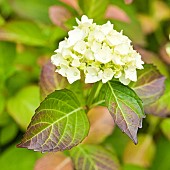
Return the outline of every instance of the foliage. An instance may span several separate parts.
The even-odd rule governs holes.
[[[162,1],[156,0],[149,1],[145,0],[121,0],[117,1],[109,0],[52,0],[48,1],[36,0],[0,0],[0,121],[0,163],[3,170],[11,170],[28,169],[43,170],[66,169],[71,170],[75,169],[80,170],[96,169],[107,170],[154,170],[159,169],[166,170],[170,169],[168,158],[170,154],[169,150],[170,146],[170,121],[168,117],[170,114],[170,107],[169,100],[170,96],[169,41],[170,1],[166,0]],[[109,20],[114,24],[114,29],[121,31],[131,39],[136,49],[140,53],[145,64],[144,69],[138,71],[138,82],[131,82],[127,87],[114,79],[104,84],[100,82],[94,84],[84,84],[82,80],[79,80],[70,85],[64,77],[55,72],[55,68],[49,60],[59,43],[66,36],[68,31],[75,25],[75,17],[79,18],[85,13],[89,18],[93,18],[97,24],[102,24]],[[46,155],[28,150],[16,148],[17,142],[19,147],[25,147],[36,151],[47,152],[53,151],[56,153],[47,153]],[[137,140],[137,130],[138,132],[138,143]]]

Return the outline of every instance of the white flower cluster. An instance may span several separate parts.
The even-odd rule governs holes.
[[[67,38],[59,43],[59,49],[55,50],[56,54],[51,57],[52,63],[57,67],[56,72],[67,78],[70,84],[79,79],[84,72],[85,83],[94,83],[101,80],[105,83],[113,78],[119,78],[119,81],[126,85],[131,81],[137,81],[137,76],[136,69],[143,69],[142,63],[143,65],[144,63],[141,59],[141,57],[133,48],[131,44],[131,40],[126,36],[119,32],[113,29],[113,25],[109,21],[103,25],[98,25],[95,23],[93,23],[93,19],[88,19],[88,16],[83,15],[80,22],[77,18],[76,20],[79,26],[75,26],[74,29],[68,32],[68,38]]]

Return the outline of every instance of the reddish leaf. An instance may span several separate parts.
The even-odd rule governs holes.
[[[62,2],[72,7],[76,10],[79,11],[80,9],[79,5],[78,4],[78,0],[59,0]]]
[[[154,53],[150,51],[148,51],[142,48],[136,46],[135,49],[141,54],[142,58],[143,61],[147,64],[152,64],[156,66],[157,66],[157,67],[161,73],[162,74],[167,77],[169,76],[167,65],[161,60],[159,56]]]
[[[71,16],[71,14],[65,7],[61,6],[51,6],[49,9],[49,16],[51,20],[53,23],[54,24],[65,29],[67,28],[64,26],[64,22],[68,20]]]
[[[117,6],[113,5],[109,5],[107,9],[105,14],[105,18],[110,19],[114,19],[125,22],[130,23],[130,19],[126,13],[122,9]]]
[[[52,61],[48,61],[43,67],[41,72],[40,79],[40,86],[41,98],[44,99],[47,95],[51,93],[57,89],[63,89],[67,84],[67,80],[63,77],[57,73],[55,71],[56,68],[55,67],[51,62]]]
[[[167,79],[165,82],[165,91],[163,96],[161,96],[161,98],[154,103],[145,107],[145,111],[146,113],[155,115],[161,117],[165,117],[170,115],[170,107],[169,103],[170,97],[170,79]]]
[[[125,149],[123,160],[124,160],[124,163],[129,164],[135,164],[143,167],[147,167],[151,165],[155,152],[155,145],[152,136],[148,135],[140,135],[139,137],[139,141],[138,145],[133,145],[133,143],[131,142],[128,143]]]
[[[144,14],[140,14],[139,16],[138,14],[138,18],[141,24],[142,29],[145,34],[150,34],[156,30],[159,25],[152,16]],[[147,24],[147,28],[146,26]]]
[[[73,170],[73,167],[72,162],[70,158],[65,156],[63,153],[59,152],[57,153],[49,153],[47,154],[43,157],[38,160],[35,165],[34,170]]]
[[[133,0],[124,0],[126,4],[129,4],[133,2]]]
[[[97,107],[92,109],[88,112],[88,116],[90,123],[90,130],[88,136],[84,141],[84,143],[97,144],[103,142],[105,138],[111,134],[114,128],[114,123],[112,118],[107,108],[103,107]]]
[[[165,77],[162,75],[160,73],[155,66],[151,65],[145,65],[143,70],[139,70],[138,73],[138,81],[133,83],[131,87],[133,88],[133,89],[143,101],[144,105],[146,105],[150,104],[154,102],[163,94],[164,90],[164,83]]]

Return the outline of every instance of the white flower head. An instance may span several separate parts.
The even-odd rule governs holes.
[[[80,20],[76,19],[78,26],[73,27],[74,29],[68,32],[68,37],[61,41],[57,50],[55,50],[56,54],[51,57],[52,63],[57,67],[56,72],[67,78],[70,84],[77,80],[81,79],[81,75],[80,72],[84,73],[85,83],[94,83],[98,81],[105,83],[113,78],[118,78],[120,82],[126,85],[130,83],[130,81],[137,81],[137,69],[143,69],[143,65],[144,63],[141,58],[140,54],[136,52],[133,48],[131,44],[131,40],[127,36],[123,35],[123,31],[119,32],[113,29],[113,25],[109,20],[106,24],[98,25],[92,21],[94,20],[87,17],[88,16],[83,15]]]

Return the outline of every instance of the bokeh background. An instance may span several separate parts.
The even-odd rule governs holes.
[[[23,149],[16,148],[16,145],[20,140],[40,102],[39,78],[41,73],[42,66],[48,61],[54,50],[58,47],[58,43],[66,36],[68,31],[76,24],[75,17],[80,18],[81,15],[85,14],[99,24],[102,24],[109,20],[114,24],[114,28],[119,31],[122,30],[132,41],[136,49],[141,53],[142,57],[145,62],[154,64],[166,78],[166,87],[164,95],[157,101],[149,107],[149,113],[143,123],[143,128],[139,130],[138,136],[139,140],[139,144],[135,146],[126,135],[121,132],[117,127],[112,124],[112,128],[104,126],[110,122],[106,117],[106,121],[102,122],[103,117],[96,114],[91,119],[91,124],[95,124],[95,128],[99,128],[98,133],[101,129],[100,126],[106,129],[106,134],[99,133],[98,136],[102,136],[102,139],[91,137],[91,143],[98,139],[102,145],[112,150],[120,165],[120,169],[127,170],[170,170],[170,117],[170,79],[170,42],[169,38],[170,30],[170,0],[79,0],[0,0],[0,169],[5,170],[52,170],[63,160],[57,158],[52,163],[54,166],[43,168],[41,166],[43,154]],[[97,130],[92,133],[96,134]],[[101,112],[101,108],[97,111]],[[97,124],[94,120],[98,120]]]

